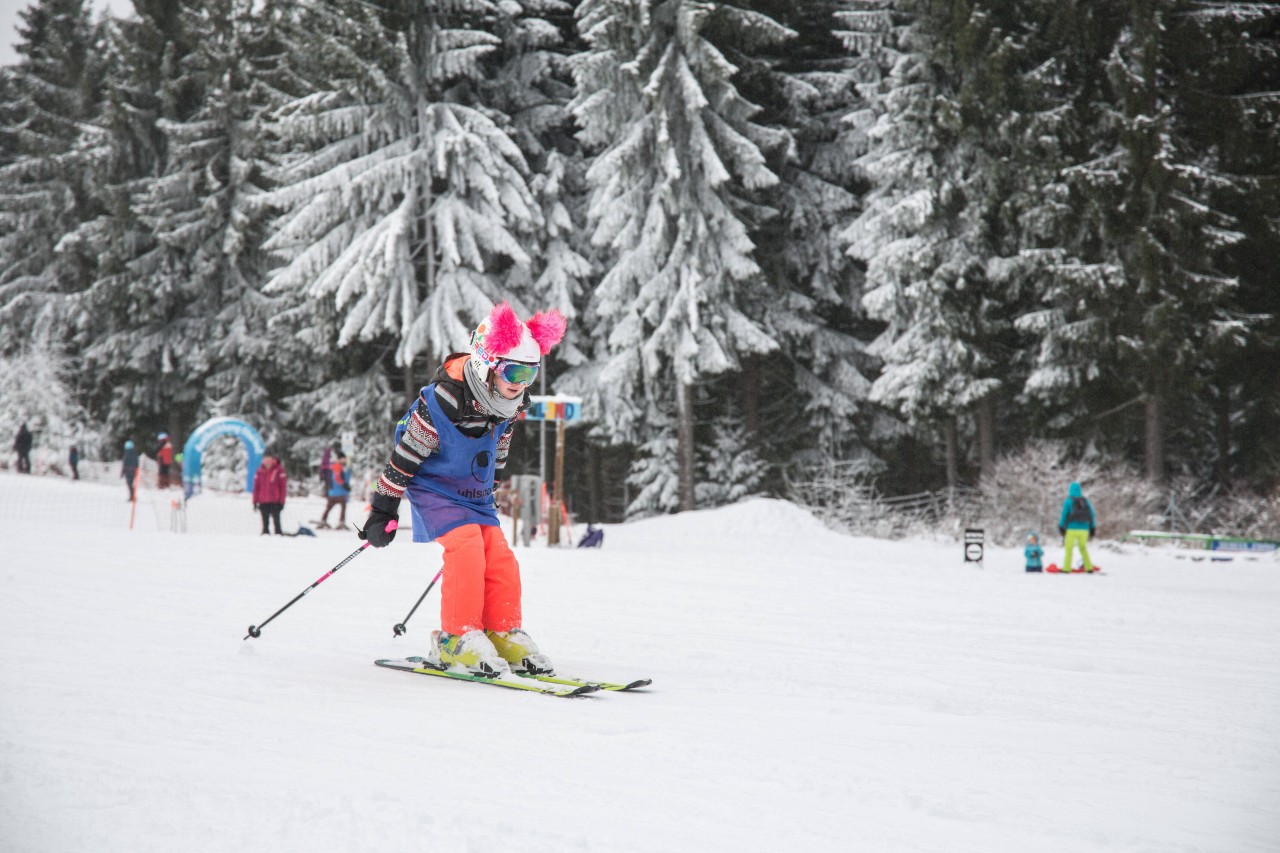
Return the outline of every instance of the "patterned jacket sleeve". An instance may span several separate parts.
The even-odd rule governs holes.
[[[503,434],[499,437],[496,450],[495,467],[495,471],[500,471],[504,469],[509,452],[511,442],[513,437],[515,420],[513,420],[507,427]]]

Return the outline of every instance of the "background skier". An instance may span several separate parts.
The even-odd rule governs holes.
[[[287,498],[287,474],[278,457],[267,454],[263,459],[255,475],[252,494],[255,509],[260,513],[262,521],[262,535],[269,534],[269,522],[273,522],[275,535],[283,535],[280,516]]]
[[[124,455],[122,461],[121,477],[125,479],[128,491],[128,500],[132,502],[135,498],[135,486],[139,463],[139,456],[132,440],[127,440],[124,445]]]
[[[321,460],[319,470],[319,478],[324,490],[324,493],[327,497],[329,488],[331,481],[331,465],[332,453],[331,448],[325,447],[322,452]]]
[[[1084,571],[1091,573],[1094,569],[1087,547],[1088,540],[1096,531],[1096,521],[1094,511],[1088,499],[1084,497],[1080,483],[1072,482],[1069,487],[1068,495],[1063,505],[1057,529],[1064,537],[1065,554],[1062,572],[1073,572],[1073,549],[1078,547],[1084,562]]]
[[[157,487],[162,490],[170,486],[172,464],[174,460],[174,449],[167,433],[161,432],[157,437],[159,444],[157,448],[156,457],[158,465],[158,472]]]
[[[317,526],[324,529],[331,528],[327,520],[331,509],[335,506],[339,508],[339,521],[333,526],[337,529],[346,529],[345,514],[350,492],[350,479],[346,464],[346,455],[340,451],[336,451],[328,467],[326,493],[327,497],[325,509]]]
[[[17,473],[31,473],[30,451],[33,445],[33,435],[28,428],[27,423],[22,423],[13,443],[13,449],[17,455]]]
[[[499,525],[493,496],[495,472],[506,464],[514,420],[529,404],[527,389],[537,375],[541,359],[562,339],[567,322],[558,311],[542,312],[522,323],[508,303],[501,303],[472,333],[471,352],[450,354],[396,427],[396,444],[378,482],[367,523],[360,535],[376,547],[385,547],[396,533],[385,529],[388,522],[397,520],[400,498],[409,497],[415,542],[438,540],[444,549],[440,631],[433,632],[428,661],[443,666],[460,666],[473,673],[493,676],[507,672],[552,673],[551,663],[522,628],[521,585],[518,564]]]

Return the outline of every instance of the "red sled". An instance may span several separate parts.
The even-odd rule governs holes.
[[[1047,572],[1052,573],[1086,573],[1083,565],[1073,570],[1065,570],[1055,564],[1050,564],[1046,569]],[[1092,573],[1097,573],[1101,571],[1101,566],[1095,563],[1092,568]]]

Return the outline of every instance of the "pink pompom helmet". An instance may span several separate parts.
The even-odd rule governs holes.
[[[471,362],[479,377],[484,377],[503,360],[538,364],[543,356],[562,340],[567,327],[567,321],[557,309],[541,312],[522,322],[507,302],[502,302],[493,308],[490,314],[473,332],[471,338]]]

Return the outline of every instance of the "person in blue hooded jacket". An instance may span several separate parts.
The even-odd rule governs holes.
[[[1029,531],[1027,537],[1027,543],[1024,549],[1025,565],[1026,572],[1043,572],[1043,567],[1042,560],[1044,552],[1039,542],[1038,532],[1034,531]]]
[[[1094,567],[1087,549],[1087,542],[1096,531],[1096,517],[1091,503],[1083,494],[1081,486],[1078,482],[1072,482],[1069,487],[1068,496],[1064,502],[1057,529],[1064,537],[1065,553],[1063,567],[1063,571],[1073,571],[1073,550],[1078,547],[1082,556],[1085,572],[1094,572]]]

